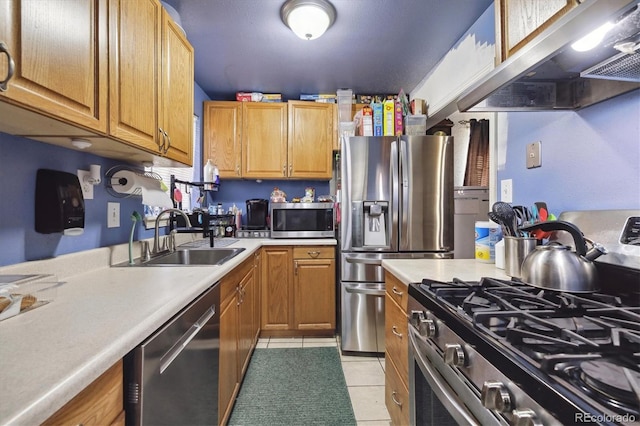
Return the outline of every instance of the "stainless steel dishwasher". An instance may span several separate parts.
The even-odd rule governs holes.
[[[218,396],[220,316],[219,308],[220,298],[219,283],[216,283],[174,317],[125,357],[125,391],[126,425],[214,425],[218,423]]]

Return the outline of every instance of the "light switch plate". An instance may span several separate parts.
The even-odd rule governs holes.
[[[506,180],[501,180],[500,187],[500,201],[505,202],[509,203],[513,202],[513,192],[512,179],[504,179]]]
[[[120,227],[120,203],[112,202],[108,202],[107,209],[107,228],[115,228]]]
[[[537,141],[529,144],[527,144],[526,153],[527,154],[526,161],[526,167],[529,169],[534,168],[541,167],[541,142]]]
[[[88,178],[90,177],[90,172],[85,170],[78,169],[77,174],[80,184],[84,200],[94,199],[94,186],[91,184],[85,181],[85,177]]]

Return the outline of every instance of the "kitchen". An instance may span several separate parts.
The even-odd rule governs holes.
[[[513,180],[514,202],[528,204],[544,198],[557,214],[566,210],[596,209],[638,209],[640,178],[638,171],[640,160],[638,150],[638,100],[636,91],[576,112],[498,113],[495,119],[496,150],[495,183],[508,178]],[[23,213],[5,215],[0,228],[3,244],[0,259],[3,265],[17,264],[24,261],[119,244],[127,241],[129,226],[123,226],[109,231],[101,224],[106,222],[106,203],[113,200],[97,189],[95,202],[87,202],[87,227],[82,238],[44,238],[33,231],[33,205],[32,198],[35,170],[42,166],[73,171],[97,163],[106,170],[119,163],[113,160],[43,144],[24,138],[2,134],[0,138],[0,172],[7,183],[3,189],[3,204],[6,212],[11,207]],[[544,148],[543,166],[536,169],[525,169],[525,145],[536,140],[541,140]],[[123,199],[121,203],[122,223],[128,223],[129,212],[140,208],[140,201]],[[196,86],[195,90],[194,111],[197,116],[208,96]],[[267,181],[268,188],[261,193],[267,197],[273,186]],[[144,231],[137,237],[144,238],[151,236],[150,231]],[[497,183],[492,186],[496,195],[499,187]],[[600,171],[600,176],[594,179],[590,176]],[[451,117],[456,124],[459,118]],[[242,196],[239,201],[250,197]]]

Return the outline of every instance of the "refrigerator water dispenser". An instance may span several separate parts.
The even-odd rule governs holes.
[[[386,223],[388,217],[389,205],[387,201],[366,201],[363,203],[364,221],[364,246],[374,247],[389,246],[389,241]]]

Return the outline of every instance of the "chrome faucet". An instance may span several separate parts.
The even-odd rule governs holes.
[[[164,214],[175,213],[182,215],[185,220],[187,228],[191,228],[190,218],[181,210],[174,208],[169,208],[159,213],[156,219],[155,228],[153,249],[152,254],[159,254],[159,223],[161,218]]]

